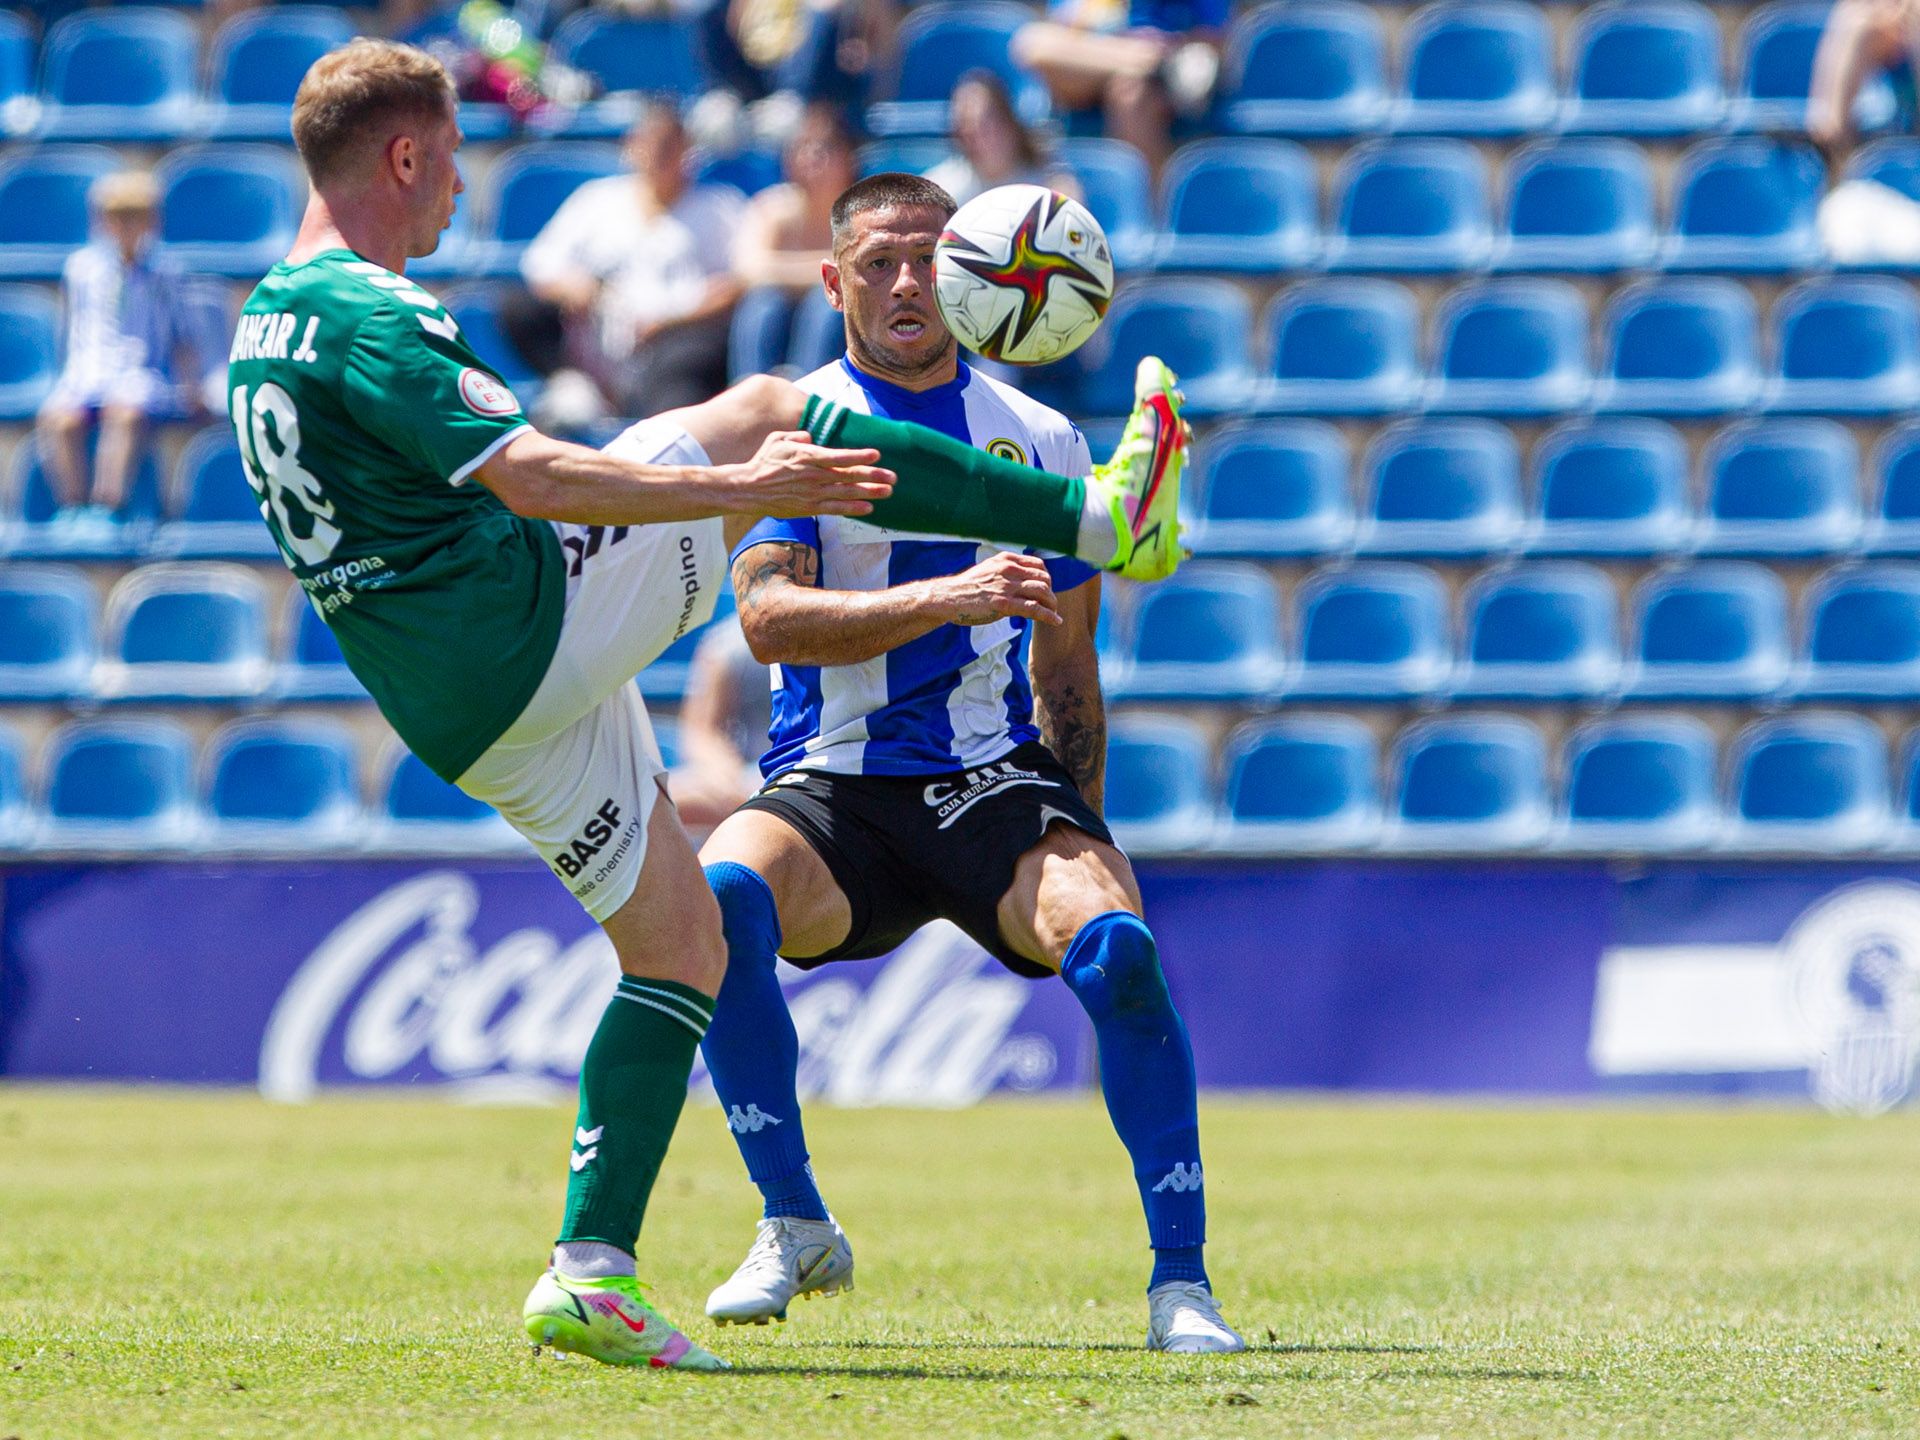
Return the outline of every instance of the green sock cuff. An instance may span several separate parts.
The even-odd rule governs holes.
[[[697,1038],[703,1037],[713,1017],[714,1000],[693,987],[670,980],[623,976],[616,990],[617,997],[649,1008],[673,1018],[693,1032]]]
[[[834,446],[836,436],[848,413],[845,408],[816,395],[809,395],[804,403],[801,425],[818,445]]]

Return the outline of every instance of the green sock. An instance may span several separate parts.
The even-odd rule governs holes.
[[[1086,490],[1083,478],[1059,476],[996,456],[922,426],[859,414],[815,396],[808,396],[801,423],[818,445],[880,451],[880,464],[898,476],[891,497],[876,503],[871,514],[857,518],[878,526],[920,533],[969,536],[1002,544],[1077,555]],[[1105,564],[1112,555],[1080,557]]]
[[[558,1241],[599,1241],[632,1253],[639,1235],[647,1203],[684,1103],[695,1052],[712,1018],[714,1000],[695,989],[678,982],[623,976],[591,1040],[581,1072],[579,1105],[564,1219]]]

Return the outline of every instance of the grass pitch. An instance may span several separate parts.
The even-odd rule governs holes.
[[[1376,1104],[1210,1102],[1204,1116],[1215,1282],[1256,1353],[1204,1360],[1143,1354],[1143,1231],[1122,1154],[1096,1102],[1000,1104],[962,1113],[816,1111],[809,1129],[826,1189],[857,1247],[858,1290],[796,1309],[786,1328],[714,1330],[697,1323],[704,1295],[744,1252],[757,1210],[717,1111],[692,1106],[654,1201],[641,1266],[665,1308],[740,1367],[724,1378],[623,1372],[529,1351],[515,1322],[558,1212],[570,1115],[379,1099],[280,1109],[237,1094],[0,1088],[0,1437],[129,1436],[899,1437],[1526,1436],[1820,1436],[1920,1434],[1920,1113],[1864,1123],[1772,1110],[1451,1108]]]

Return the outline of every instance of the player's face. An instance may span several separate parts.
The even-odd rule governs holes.
[[[455,158],[463,137],[451,107],[443,119],[422,131],[415,142],[420,174],[415,184],[416,207],[414,214],[415,222],[407,253],[414,258],[429,255],[437,248],[441,234],[451,223],[459,195],[465,190]]]
[[[855,362],[870,373],[911,383],[952,367],[956,354],[955,341],[941,319],[934,301],[934,251],[946,219],[939,210],[927,208],[886,208],[855,216],[852,235],[834,261],[828,283],[829,297],[844,314],[847,343]]]

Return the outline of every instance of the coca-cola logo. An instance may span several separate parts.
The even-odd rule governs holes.
[[[274,1005],[262,1043],[258,1080],[263,1095],[283,1101],[307,1100],[325,1082],[437,1081],[500,1097],[557,1097],[569,1092],[618,974],[611,946],[597,928],[566,943],[546,929],[524,927],[482,948],[472,937],[481,899],[475,879],[458,871],[432,871],[407,880],[377,895],[336,927],[300,965]],[[893,955],[866,984],[832,968],[805,976],[781,967],[801,1042],[801,1090],[844,1104],[965,1105],[1000,1087],[1037,1088],[1056,1076],[1058,1047],[1045,1035],[1016,1028],[1034,993],[1031,983],[1008,975],[953,927],[929,926]]]

